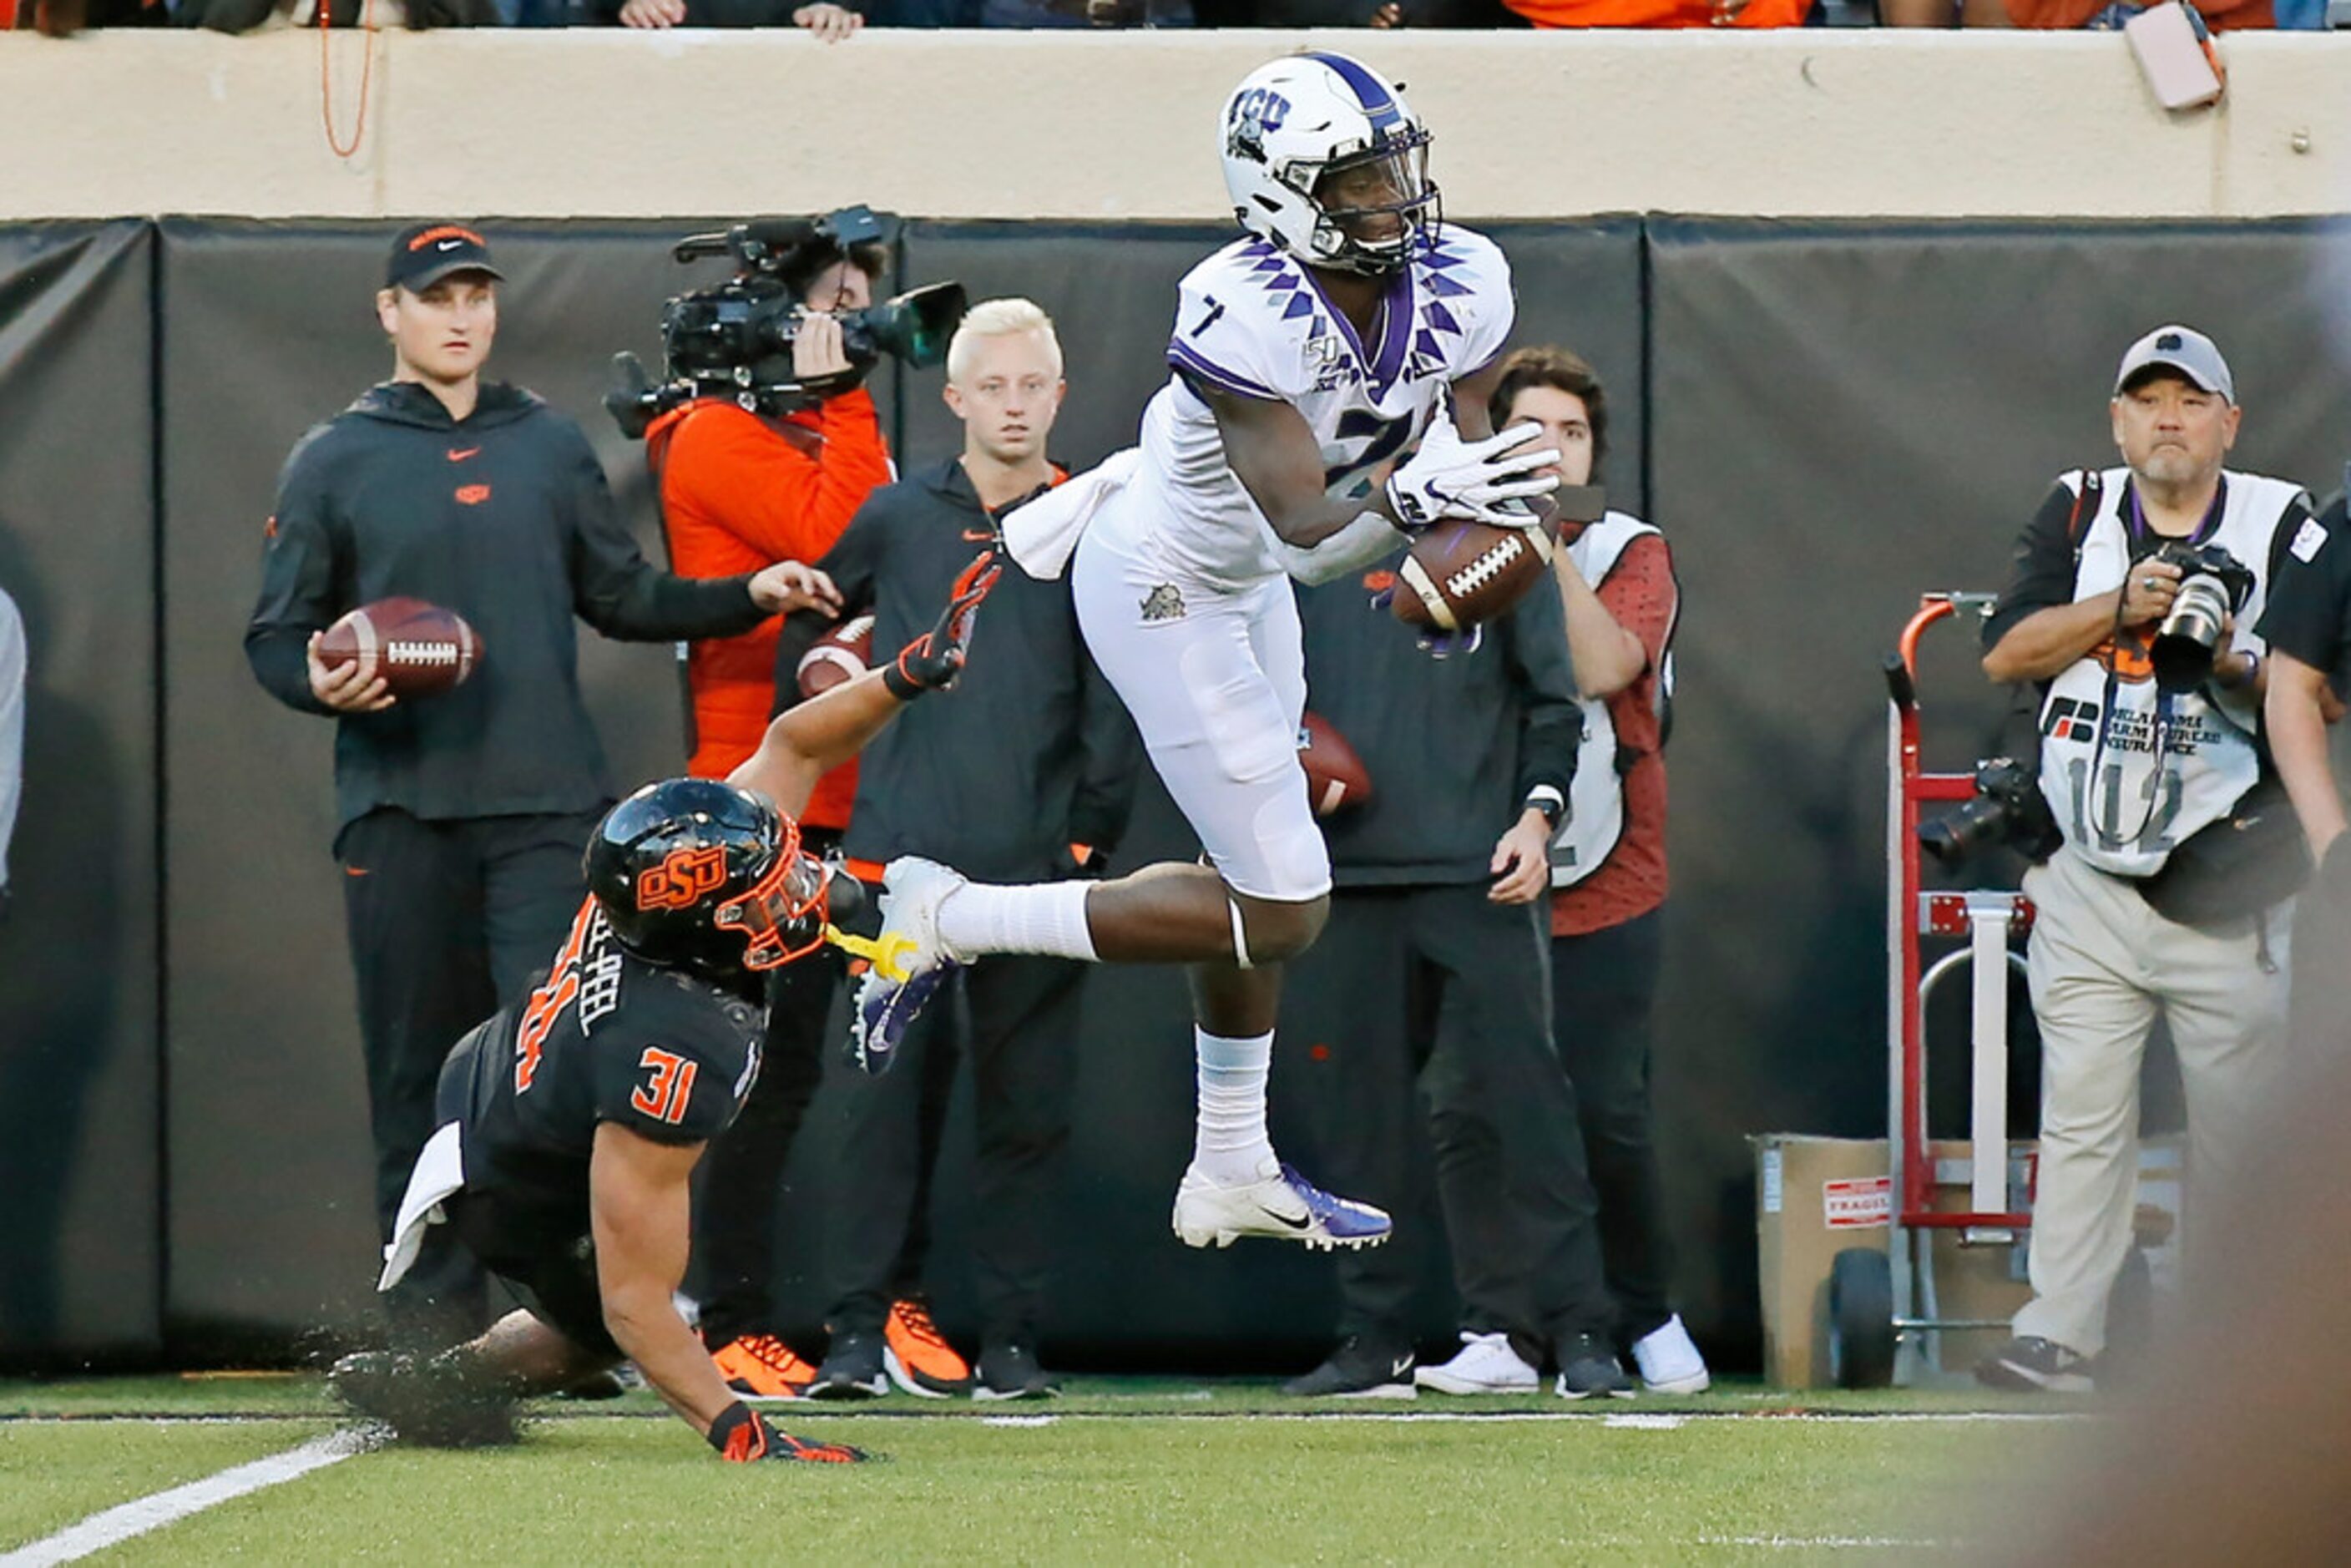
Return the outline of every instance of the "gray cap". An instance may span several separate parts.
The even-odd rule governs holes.
[[[2159,327],[2135,342],[2123,357],[2115,380],[2115,392],[2118,396],[2134,376],[2151,367],[2169,367],[2205,392],[2220,393],[2231,406],[2236,402],[2231,371],[2211,339],[2184,325],[2173,324]]]

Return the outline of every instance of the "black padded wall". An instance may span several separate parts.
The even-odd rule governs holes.
[[[36,1364],[152,1354],[159,1344],[160,1238],[154,584],[152,277],[154,235],[144,223],[21,225],[0,228],[0,584],[19,604],[28,643],[24,795],[9,858],[13,901],[0,929],[0,1363]]]

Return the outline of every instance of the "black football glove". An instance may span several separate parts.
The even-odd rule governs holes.
[[[901,701],[912,701],[925,692],[950,687],[962,669],[977,611],[1002,572],[993,548],[976,558],[956,580],[950,601],[934,628],[904,647],[893,664],[883,668],[883,679],[891,693]]]
[[[806,1462],[846,1464],[863,1461],[871,1456],[853,1446],[797,1438],[772,1427],[764,1417],[739,1400],[732,1404],[713,1421],[705,1438],[725,1462],[737,1463],[765,1461]]]

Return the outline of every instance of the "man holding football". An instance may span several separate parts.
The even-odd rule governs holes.
[[[1193,1247],[1263,1235],[1324,1248],[1377,1244],[1391,1229],[1384,1212],[1322,1191],[1276,1157],[1266,1131],[1265,1097],[1283,962],[1308,947],[1325,921],[1332,874],[1295,751],[1305,684],[1290,577],[1320,581],[1364,568],[1443,516],[1534,527],[1534,517],[1505,507],[1555,488],[1525,430],[1492,437],[1484,403],[1514,313],[1506,262],[1483,236],[1441,222],[1425,165],[1429,135],[1396,91],[1356,60],[1311,51],[1253,71],[1226,102],[1219,134],[1228,190],[1246,235],[1195,268],[1181,285],[1165,386],[1144,410],[1140,447],[1005,519],[1007,546],[1033,575],[1057,576],[1073,551],[1072,588],[1088,647],[1134,718],[1154,764],[1206,849],[1206,864],[1164,863],[1111,882],[987,886],[919,858],[893,862],[885,880],[883,941],[906,951],[903,979],[877,966],[861,988],[852,1050],[870,1071],[884,1067],[907,1023],[952,968],[987,953],[1036,953],[1087,960],[1193,965],[1198,1103],[1195,1154],[1175,1199],[1174,1230]],[[1419,443],[1382,485],[1374,475]]]

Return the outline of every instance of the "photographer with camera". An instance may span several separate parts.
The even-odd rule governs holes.
[[[851,354],[844,323],[867,308],[887,256],[871,214],[859,208],[823,219],[768,219],[679,243],[679,260],[730,253],[736,271],[729,282],[673,298],[664,315],[670,381],[658,390],[626,387],[609,402],[625,428],[651,413],[643,429],[674,569],[684,577],[724,577],[772,559],[819,559],[831,550],[868,494],[893,479],[892,459],[862,379],[877,356]],[[704,1291],[702,1332],[737,1392],[778,1398],[806,1385],[816,1371],[776,1338],[770,1298],[776,1214],[787,1152],[820,1077],[820,1036],[841,964],[830,950],[776,976],[762,1073],[737,1124],[715,1145],[696,1221]],[[739,635],[695,641],[688,653],[693,776],[723,779],[752,754],[778,706],[775,672],[781,621],[771,619]],[[820,858],[838,846],[856,789],[853,761],[824,777],[799,819],[803,838]]]
[[[2037,802],[2022,798],[2019,771],[1987,763],[1954,838],[1961,848],[1995,822],[2020,838],[2034,836],[2035,806],[2046,805],[2038,851],[2056,846],[2023,877],[2037,913],[2028,948],[2028,982],[2043,1042],[2043,1106],[2029,1270],[2034,1297],[2013,1319],[2014,1337],[1976,1368],[1984,1384],[2023,1390],[2086,1391],[2105,1341],[2107,1296],[2132,1245],[2140,1064],[2158,1007],[2176,1045],[2190,1119],[2190,1167],[2200,1183],[2220,1176],[2241,1157],[2243,1120],[2282,1051],[2287,932],[2277,912],[2303,875],[2304,858],[2260,732],[2264,645],[2254,632],[2280,551],[2309,516],[2298,485],[2222,468],[2241,421],[2229,367],[2210,338],[2173,324],[2142,337],[2120,361],[2110,412],[2123,467],[2066,474],[2019,541],[2014,575],[1985,626],[1987,675],[2041,685]]]

